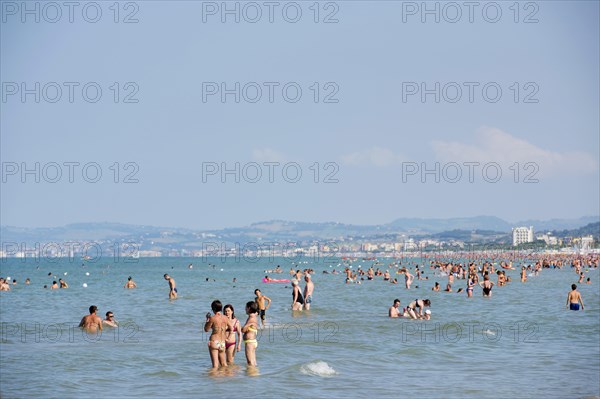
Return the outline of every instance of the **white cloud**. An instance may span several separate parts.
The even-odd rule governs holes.
[[[282,163],[286,160],[284,155],[280,152],[277,151],[270,148],[264,148],[262,149],[254,149],[252,152],[252,157],[254,161],[259,162],[278,162]]]
[[[453,141],[433,141],[431,145],[438,159],[445,162],[478,162],[482,163],[491,162],[497,162],[505,168],[518,162],[522,165],[528,162],[535,162],[539,167],[539,174],[547,177],[553,175],[579,173],[592,173],[598,171],[598,162],[590,153],[574,151],[566,152],[551,151],[537,146],[523,139],[517,138],[497,128],[482,127],[476,134],[476,139],[474,143],[464,143]]]
[[[387,148],[375,147],[370,148],[341,156],[342,163],[352,166],[358,166],[371,165],[379,167],[384,167],[399,164],[405,159],[402,155],[396,154]]]

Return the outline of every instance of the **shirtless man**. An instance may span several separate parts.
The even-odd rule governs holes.
[[[93,332],[102,331],[102,319],[96,315],[97,307],[93,305],[89,307],[89,315],[83,317],[78,327],[82,328],[88,332]]]
[[[266,310],[270,307],[271,301],[271,299],[262,294],[262,293],[259,289],[255,289],[254,294],[255,292],[256,298],[255,296],[255,301],[257,304],[260,317],[262,322],[262,326],[264,327],[266,318]],[[266,300],[268,303],[264,304]]]
[[[169,299],[176,299],[177,297],[177,293],[176,284],[173,278],[168,275],[169,274],[164,274],[164,279],[168,281],[169,283],[170,292],[169,293]]]
[[[212,368],[216,369],[220,366],[227,366],[226,355],[225,351],[226,337],[231,328],[228,318],[221,313],[223,307],[221,302],[216,300],[211,303],[211,308],[214,314],[212,317],[209,311],[206,315],[206,322],[204,326],[204,331],[207,332],[212,329],[212,332],[208,342],[208,348],[212,364]]]
[[[11,289],[9,285],[4,278],[0,278],[0,291],[10,291],[10,289]]]
[[[49,288],[52,289],[59,289],[59,287],[56,281],[53,281],[53,283],[51,287]]]
[[[572,284],[571,286],[572,290],[568,295],[567,300],[567,304],[566,302],[567,309],[578,311],[581,304],[581,310],[584,310],[584,306],[582,298],[580,294],[577,290],[577,288],[576,284]]]
[[[314,289],[314,284],[311,280],[311,275],[307,273],[305,276],[305,280],[306,284],[304,292],[304,308],[305,310],[309,310],[312,302],[312,296]]]
[[[395,299],[392,306],[389,309],[389,317],[392,318],[396,318],[401,316],[400,313],[399,309],[400,303],[401,303],[399,299]]]
[[[137,286],[135,282],[133,281],[131,275],[130,277],[129,275],[128,280],[124,286],[124,288],[129,289],[137,288]]]
[[[118,323],[115,319],[114,321],[114,316],[113,312],[109,311],[106,313],[106,317],[102,322],[107,325],[111,327],[117,327],[118,325]]]

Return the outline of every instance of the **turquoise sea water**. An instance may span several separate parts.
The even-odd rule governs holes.
[[[293,397],[336,398],[340,397],[475,398],[584,398],[600,396],[600,273],[593,269],[585,273],[593,285],[578,284],[586,306],[584,312],[565,311],[566,295],[578,278],[572,269],[546,270],[520,284],[517,271],[508,271],[514,281],[505,287],[494,287],[492,298],[483,298],[478,287],[470,300],[464,293],[431,292],[435,280],[444,287],[447,280],[426,269],[427,281],[415,281],[411,290],[384,282],[381,277],[359,284],[344,284],[344,275],[322,274],[323,270],[331,271],[335,265],[307,261],[293,268],[314,268],[315,295],[312,311],[293,315],[289,308],[291,301],[290,284],[262,284],[263,271],[280,264],[286,273],[271,277],[287,279],[290,263],[286,259],[264,262],[190,258],[151,258],[129,263],[100,260],[82,267],[81,262],[64,259],[57,262],[11,259],[0,261],[0,275],[18,279],[11,292],[0,292],[1,349],[0,354],[0,394],[2,398],[108,396],[137,397]],[[211,373],[206,334],[202,332],[204,317],[214,299],[233,304],[240,322],[245,322],[244,303],[254,299],[253,290],[259,288],[274,301],[267,313],[268,324],[260,336],[257,354],[258,370],[247,370],[243,349],[236,357],[236,365],[225,372]],[[405,305],[416,298],[431,298],[432,321],[416,321],[387,318],[387,310],[395,297]],[[117,329],[105,329],[100,337],[83,335],[76,326],[91,304],[99,306],[99,316],[112,310],[122,326]],[[172,274],[177,283],[180,299],[169,301],[164,273]],[[62,276],[71,288],[51,291],[41,288]],[[134,290],[122,289],[130,274],[139,286]],[[368,268],[374,261],[358,261],[352,267]],[[458,280],[452,288],[466,287],[465,280]],[[32,285],[22,284],[30,277]]]

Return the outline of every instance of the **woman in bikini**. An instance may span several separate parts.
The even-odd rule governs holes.
[[[467,297],[469,297],[469,298],[473,296],[473,291],[475,284],[475,278],[471,277],[468,281],[468,284],[466,292],[467,292]]]
[[[413,319],[420,319],[424,318],[424,307],[430,307],[431,303],[429,299],[420,300],[422,299],[416,299],[416,300],[408,304],[406,310],[409,316]],[[418,309],[418,312],[415,310]]]
[[[225,315],[228,319],[228,323],[230,327],[230,331],[228,333],[225,342],[227,363],[230,364],[234,363],[235,351],[239,352],[241,349],[241,328],[239,320],[235,317],[233,305],[227,304],[224,308]]]
[[[248,366],[257,366],[256,357],[256,351],[258,344],[257,340],[258,322],[257,313],[258,315],[258,306],[254,300],[246,303],[246,314],[249,316],[241,331],[244,335],[245,352]]]
[[[216,369],[220,366],[227,366],[225,347],[227,332],[231,330],[227,317],[222,314],[222,303],[218,300],[216,300],[211,303],[211,308],[214,314],[212,317],[209,311],[206,315],[206,322],[204,327],[204,331],[207,332],[212,329],[212,332],[208,342],[208,348],[212,363],[212,368]]]

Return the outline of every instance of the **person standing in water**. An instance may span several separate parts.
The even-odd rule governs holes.
[[[312,301],[312,296],[314,289],[314,284],[311,279],[311,276],[308,272],[305,276],[305,280],[306,284],[304,292],[304,300],[305,298],[304,309],[306,310],[310,310],[310,308]]]
[[[131,275],[130,277],[129,275],[128,280],[124,286],[124,288],[129,289],[137,288],[137,286],[135,282],[133,281]]]
[[[492,295],[492,291],[491,293],[494,284],[490,279],[488,274],[484,274],[484,281],[479,283],[479,284],[482,288],[484,297],[491,297]]]
[[[164,274],[164,279],[168,281],[170,290],[169,295],[169,299],[176,299],[178,290],[177,292],[176,284],[173,278],[168,275],[169,274]]]
[[[581,310],[584,310],[584,306],[583,301],[581,295],[577,290],[577,286],[576,284],[572,284],[571,286],[572,290],[568,295],[567,300],[567,305],[566,303],[567,308],[574,311],[578,311],[581,304]]]
[[[218,300],[214,300],[211,304],[211,308],[214,314],[212,317],[209,311],[206,315],[206,322],[204,326],[204,331],[207,332],[212,329],[212,332],[208,344],[208,348],[212,364],[212,368],[216,369],[220,366],[227,366],[226,355],[225,351],[226,347],[226,338],[227,334],[231,329],[228,318],[221,313],[222,309],[222,303]]]
[[[295,311],[302,311],[304,304],[304,299],[300,288],[299,287],[298,280],[293,278],[292,283],[293,290],[292,297],[293,295],[292,310]]]
[[[262,326],[264,327],[266,319],[266,310],[270,307],[271,301],[271,299],[264,295],[262,293],[259,289],[255,289],[254,294],[255,292],[256,298],[255,296],[255,301],[257,304],[261,321],[262,321]]]
[[[227,304],[224,308],[224,312],[228,320],[230,326],[230,330],[227,335],[225,344],[226,350],[227,363],[230,364],[234,363],[234,359],[236,351],[239,352],[241,349],[241,326],[239,320],[235,316],[234,309],[231,304]]]
[[[257,338],[258,326],[258,320],[257,316],[258,312],[258,306],[255,301],[247,302],[245,310],[248,318],[241,330],[243,334],[247,364],[250,366],[257,366],[256,355],[256,350],[258,346]]]
[[[84,329],[87,332],[93,332],[102,331],[102,319],[96,315],[97,310],[97,306],[93,305],[89,307],[89,315],[84,316],[80,322],[79,327]]]

